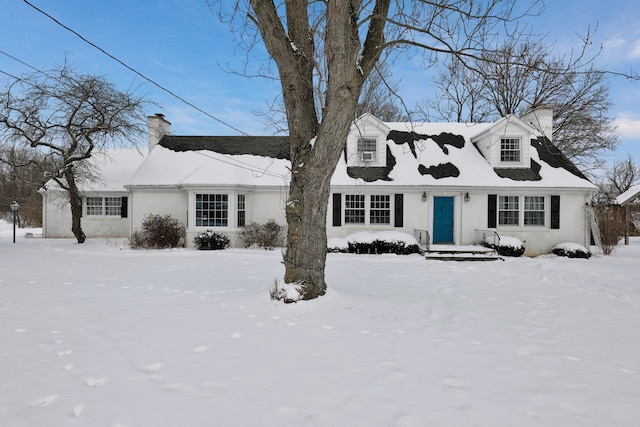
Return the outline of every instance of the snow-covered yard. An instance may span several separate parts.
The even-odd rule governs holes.
[[[83,246],[68,240],[26,239],[22,229],[13,245],[10,226],[0,222],[0,423],[3,427],[76,426],[106,427],[293,426],[563,426],[640,426],[640,239],[619,247],[611,258],[595,254],[590,260],[552,257],[507,259],[503,262],[430,262],[419,256],[329,254],[327,270],[328,294],[318,300],[287,305],[269,300],[269,288],[283,272],[279,251],[241,250],[202,252],[190,250],[132,251],[120,240],[89,239]]]

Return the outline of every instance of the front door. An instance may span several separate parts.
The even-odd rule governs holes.
[[[454,215],[454,197],[434,197],[433,214],[434,221],[433,226],[433,244],[441,244],[454,243],[453,233]]]

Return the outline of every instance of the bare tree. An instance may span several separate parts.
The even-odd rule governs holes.
[[[446,72],[441,73],[434,83],[440,94],[436,101],[428,104],[429,113],[440,119],[462,121],[485,121],[512,114],[521,114],[535,106],[550,105],[554,107],[554,123],[553,134],[554,142],[562,152],[586,173],[603,166],[603,153],[616,147],[618,140],[612,118],[607,115],[610,106],[609,91],[605,81],[605,72],[594,68],[591,64],[593,58],[586,57],[586,48],[590,41],[590,35],[585,38],[582,50],[574,56],[554,56],[550,48],[535,40],[528,39],[522,42],[517,39],[508,40],[499,49],[484,52],[481,58],[472,58],[464,67],[459,58],[453,58],[449,61]]]
[[[326,255],[326,219],[330,180],[345,143],[366,80],[384,52],[422,54],[425,61],[435,63],[443,56],[457,57],[465,67],[473,66],[475,60],[488,62],[499,38],[521,40],[517,29],[516,2],[512,0],[471,1],[467,0],[423,1],[408,2],[385,0],[327,0],[323,2],[258,0],[237,0],[232,8],[231,22],[239,41],[249,50],[262,40],[281,85],[291,144],[291,180],[286,210],[288,229],[287,249],[284,258],[286,284],[296,284],[302,298],[309,299],[324,294],[326,289],[324,274]],[[533,9],[525,7],[525,15]]]
[[[34,154],[26,148],[9,146],[11,147],[0,147],[0,213],[10,216],[10,204],[14,201],[20,201],[20,208],[17,215],[18,225],[38,227],[42,222],[42,199],[38,191],[42,184],[42,172],[35,164],[30,161]]]
[[[110,147],[134,144],[137,135],[144,134],[144,106],[146,102],[143,97],[129,92],[121,92],[100,76],[78,74],[65,65],[48,72],[41,72],[10,80],[0,95],[0,130],[5,140],[20,147],[25,147],[34,151],[34,155],[21,165],[13,166],[37,165],[45,181],[53,181],[67,193],[72,215],[72,231],[78,242],[83,243],[86,237],[81,227],[82,203],[81,184],[99,177],[98,172],[92,169],[88,160],[94,154],[107,152]]]
[[[398,104],[403,102],[398,95],[400,81],[392,76],[391,71],[387,62],[379,62],[364,83],[356,111],[356,117],[365,113],[369,113],[381,120],[387,122],[402,121],[407,119],[406,107]]]
[[[290,138],[291,176],[286,211],[288,228],[287,245],[284,257],[286,285],[294,285],[302,299],[316,298],[326,292],[325,271],[327,245],[326,222],[331,178],[346,142],[365,82],[383,54],[421,54],[424,61],[435,63],[443,56],[451,55],[463,58],[480,58],[499,35],[511,37],[519,16],[531,13],[532,8],[516,9],[514,0],[471,1],[467,0],[424,1],[360,0],[328,0],[320,2],[297,0],[282,2],[271,0],[237,0],[230,6],[217,2],[221,11],[232,10],[231,14],[221,17],[229,21],[239,43],[249,51],[262,41],[268,53],[268,65],[274,64],[281,87]],[[248,61],[256,59],[255,55],[247,54]]]
[[[624,160],[615,161],[611,167],[606,173],[606,179],[611,189],[611,193],[615,193],[614,197],[627,191],[634,185],[640,181],[640,167],[630,155]]]

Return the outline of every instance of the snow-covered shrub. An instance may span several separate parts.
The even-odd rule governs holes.
[[[329,253],[345,253],[349,251],[349,245],[347,239],[343,238],[329,238],[327,244]]]
[[[583,258],[587,259],[591,257],[591,252],[587,249],[581,245],[574,243],[562,243],[555,245],[552,249],[552,253],[556,255],[571,258]]]
[[[194,242],[196,249],[201,250],[216,250],[225,249],[229,247],[230,241],[228,237],[222,234],[215,232],[209,229],[205,232],[201,232],[194,238]]]
[[[284,246],[284,228],[272,219],[270,219],[266,224],[260,224],[253,222],[245,226],[239,237],[244,247],[262,247],[266,249],[272,249],[275,247],[279,247]]]
[[[499,243],[498,245],[493,244],[485,241],[482,245],[495,249],[498,254],[502,256],[518,257],[524,254],[525,248],[522,242],[518,239],[514,237],[508,236],[500,236]]]
[[[373,254],[392,253],[400,255],[406,255],[416,253],[420,253],[420,248],[414,236],[405,233],[388,231],[379,233],[362,232],[351,234],[346,238],[348,245],[348,252],[362,254],[362,253]]]
[[[185,229],[184,225],[175,218],[170,215],[149,214],[143,219],[141,231],[134,231],[131,238],[131,247],[134,249],[145,248],[157,248],[155,249],[182,247],[184,246]]]

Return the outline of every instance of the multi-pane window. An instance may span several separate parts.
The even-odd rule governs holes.
[[[86,197],[86,216],[100,216],[104,215],[109,216],[121,216],[122,208],[122,197]]]
[[[196,194],[195,221],[197,226],[225,227],[228,226],[228,194]]]
[[[104,197],[104,206],[105,210],[104,214],[108,216],[121,216],[121,208],[122,204],[121,197]]]
[[[391,215],[390,206],[390,195],[370,195],[370,224],[389,224]]]
[[[102,197],[86,197],[86,215],[89,216],[103,215]]]
[[[246,224],[246,198],[244,194],[238,194],[237,197],[237,226],[240,227],[244,227]]]
[[[498,204],[498,221],[499,225],[519,225],[519,196],[500,196]]]
[[[361,194],[349,195],[348,193],[345,197],[345,217],[344,222],[354,224],[365,224],[365,196]]]
[[[500,162],[521,162],[521,155],[520,138],[502,138],[500,148]]]
[[[539,225],[543,226],[545,217],[545,209],[544,196],[524,196],[524,225]]]
[[[360,160],[367,161],[372,161],[376,160],[377,142],[376,138],[358,138],[357,143],[357,152]]]

